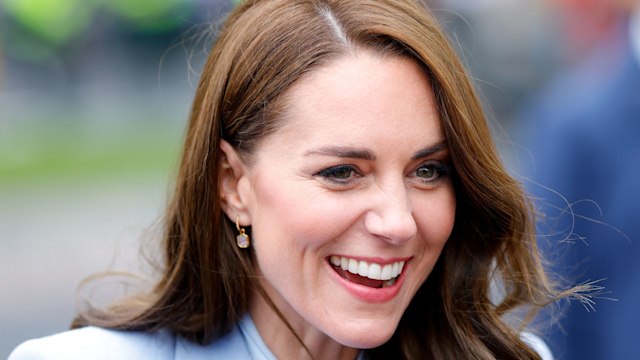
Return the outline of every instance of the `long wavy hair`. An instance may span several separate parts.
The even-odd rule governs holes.
[[[239,251],[235,244],[234,224],[222,213],[219,186],[221,161],[220,142],[223,138],[249,159],[260,141],[279,128],[278,101],[291,85],[310,72],[359,48],[365,48],[385,55],[409,57],[421,65],[430,80],[454,168],[453,179],[457,202],[454,229],[435,267],[410,304],[391,339],[377,348],[366,350],[369,358],[443,359],[539,359],[538,355],[521,340],[519,333],[522,329],[507,321],[507,316],[522,308],[532,312],[555,299],[540,262],[533,229],[534,217],[521,185],[507,174],[496,152],[484,114],[466,72],[432,14],[417,0],[250,0],[242,3],[228,16],[211,50],[195,94],[174,194],[166,213],[164,232],[164,263],[160,280],[152,291],[120,302],[104,311],[90,310],[84,312],[74,321],[74,326],[94,325],[111,328],[144,331],[166,328],[193,342],[207,344],[228,333],[248,309],[252,296],[266,296],[255,277],[254,260],[250,251]],[[500,296],[495,296],[494,284],[499,284]]]

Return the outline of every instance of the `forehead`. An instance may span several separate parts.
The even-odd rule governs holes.
[[[408,57],[392,56],[384,56],[368,50],[361,50],[341,57],[309,73],[290,88],[283,97],[283,105],[277,131],[265,140],[297,142],[339,142],[348,145],[362,145],[368,142],[380,140],[391,140],[414,143],[418,146],[444,141],[439,116],[429,80],[422,68],[416,61]],[[287,136],[291,139],[276,138]]]

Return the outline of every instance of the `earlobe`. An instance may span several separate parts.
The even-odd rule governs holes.
[[[247,226],[251,224],[251,219],[248,207],[248,195],[246,189],[248,185],[247,170],[245,165],[235,148],[225,141],[221,140],[220,147],[221,153],[220,170],[220,188],[221,206],[228,218],[235,222],[237,218],[241,226]]]

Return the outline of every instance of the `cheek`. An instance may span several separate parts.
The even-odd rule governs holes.
[[[296,240],[295,241],[300,250],[309,250],[322,253],[324,248],[328,247],[350,230],[353,226],[356,212],[346,207],[344,203],[319,199],[315,201],[309,199],[308,204],[294,212],[289,222],[292,233],[295,233]]]
[[[427,201],[422,201],[413,209],[416,213],[416,220],[418,228],[426,242],[426,246],[432,248],[442,248],[448,239],[453,229],[455,219],[456,207],[456,201],[454,193],[451,188],[441,192]]]
[[[285,186],[272,186],[273,182],[265,178],[255,188],[255,204],[252,215],[254,222],[254,234],[259,242],[268,242],[267,246],[275,245],[297,251],[317,248],[329,242],[340,233],[341,225],[349,222],[345,209],[344,203],[340,202],[323,192],[313,188],[304,182],[292,182]]]

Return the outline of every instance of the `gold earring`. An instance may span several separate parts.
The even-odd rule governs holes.
[[[236,220],[236,227],[240,234],[236,236],[236,242],[238,247],[244,249],[249,247],[250,245],[250,240],[249,235],[246,234],[244,228],[240,227],[239,222],[239,217],[237,217]]]

